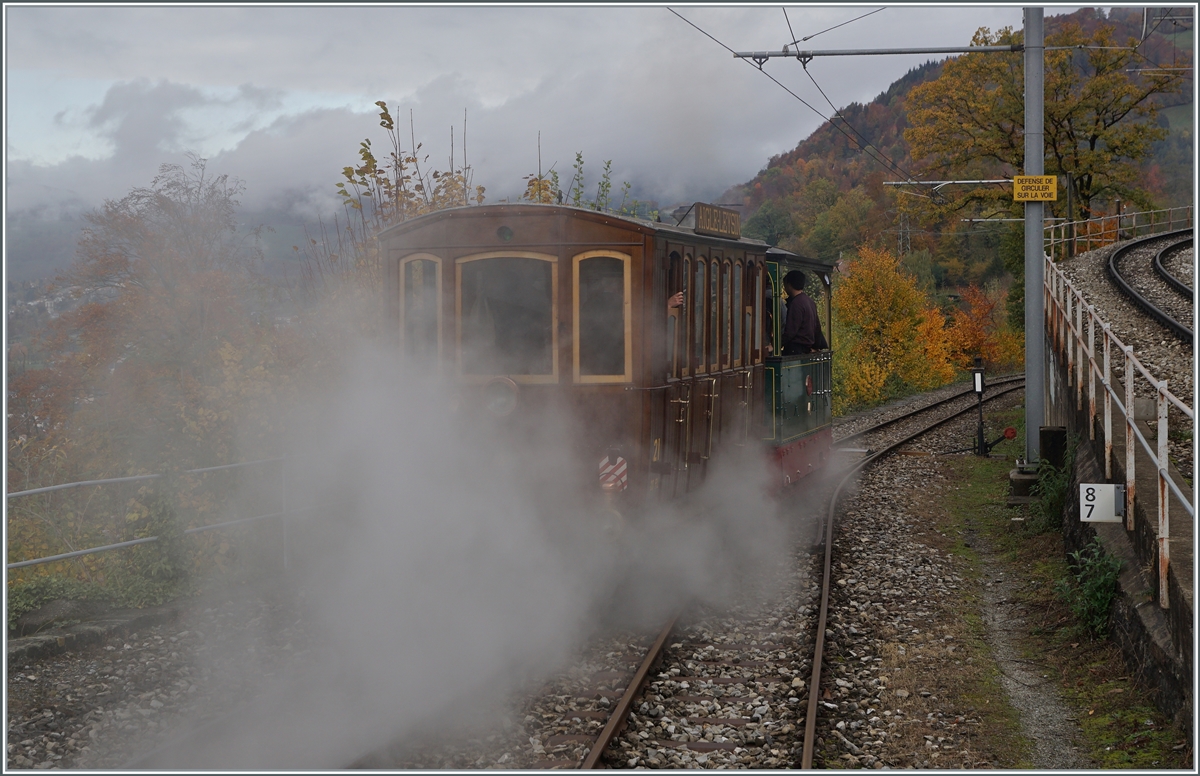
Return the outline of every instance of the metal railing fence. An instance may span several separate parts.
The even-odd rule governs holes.
[[[1172,208],[1110,215],[1086,220],[1048,224],[1044,228],[1044,251],[1055,261],[1138,236],[1176,230],[1193,226],[1193,205]]]
[[[158,541],[161,537],[151,536],[33,559],[7,563],[6,568],[11,570],[121,549]],[[281,511],[249,517],[230,520],[183,530],[184,536],[270,518],[280,518],[290,514],[319,510],[324,507],[313,507],[298,509],[288,509],[286,497],[286,466],[282,467],[280,494]],[[166,476],[161,473],[73,482],[7,493],[6,498],[11,499],[88,486],[99,486],[152,480]],[[285,456],[266,459],[187,470],[183,474],[201,474],[236,469],[270,463],[284,463],[289,459]],[[284,555],[283,560],[286,569],[288,561],[286,522],[283,526]]]
[[[1084,401],[1084,363],[1087,363],[1087,398],[1089,439],[1095,439],[1097,378],[1102,388],[1105,479],[1112,479],[1112,411],[1114,402],[1125,418],[1125,528],[1134,531],[1134,509],[1136,494],[1135,458],[1137,440],[1156,468],[1158,498],[1157,535],[1159,558],[1159,601],[1162,608],[1169,606],[1168,582],[1170,522],[1168,491],[1173,492],[1190,518],[1194,519],[1194,508],[1168,473],[1168,407],[1173,404],[1187,419],[1194,421],[1194,411],[1168,390],[1167,382],[1153,376],[1135,355],[1132,347],[1124,343],[1112,332],[1110,324],[1100,318],[1096,311],[1047,253],[1045,260],[1046,335],[1055,351],[1067,361],[1068,388],[1074,388],[1075,410],[1082,410]],[[1154,394],[1157,408],[1157,449],[1153,449],[1135,422],[1135,389],[1139,374]],[[1121,354],[1123,377],[1123,402],[1117,392],[1112,374],[1114,349]],[[1102,341],[1102,355],[1098,358],[1096,347],[1097,327]]]

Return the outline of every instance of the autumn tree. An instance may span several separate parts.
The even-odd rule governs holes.
[[[970,369],[976,356],[981,357],[985,365],[992,368],[1017,367],[1023,359],[1023,338],[1009,325],[1001,301],[1004,295],[997,285],[986,289],[973,284],[962,290],[962,304],[952,312],[949,334],[950,354],[954,365],[963,370]]]
[[[72,292],[77,304],[59,316],[37,342],[41,368],[27,370],[10,383],[8,483],[15,490],[62,482],[151,473],[174,473],[278,452],[270,446],[272,409],[285,395],[286,337],[256,315],[254,268],[260,257],[255,233],[238,230],[236,212],[242,184],[223,175],[211,175],[204,160],[193,156],[190,166],[163,165],[149,187],[139,187],[88,214],[76,261],[57,282]],[[147,535],[216,511],[223,496],[211,485],[179,475],[168,488],[100,488],[22,499],[10,514],[10,551],[28,556],[42,549],[79,548]],[[132,562],[151,550],[79,562],[81,568]]]
[[[370,138],[365,138],[358,147],[358,163],[344,167],[336,187],[343,211],[334,215],[330,224],[321,219],[302,245],[293,245],[293,251],[301,260],[304,296],[309,302],[320,296],[336,295],[357,297],[344,300],[344,307],[364,306],[371,309],[362,321],[382,320],[375,292],[383,281],[383,267],[375,237],[387,227],[433,211],[484,202],[485,188],[473,184],[473,170],[466,160],[465,113],[462,163],[455,164],[453,127],[450,134],[450,153],[446,170],[430,166],[428,153],[423,152],[423,144],[416,141],[411,113],[407,139],[385,101],[377,101],[379,124],[386,132],[386,152],[379,154]]]
[[[793,235],[796,230],[794,217],[786,205],[779,200],[768,200],[748,219],[743,227],[742,231],[749,236],[761,239],[771,246],[778,246],[784,239]]]
[[[846,266],[846,275],[839,280],[832,297],[839,340],[838,357],[834,360],[836,410],[873,403],[912,390],[925,390],[949,382],[955,374],[950,360],[951,350],[943,315],[918,287],[915,279],[903,270],[897,257],[885,250],[863,247]]]
[[[1099,24],[1087,35],[1078,23],[1070,22],[1046,36],[1044,121],[1046,174],[1064,177],[1077,211],[1066,213],[1067,191],[1050,207],[1056,214],[1070,218],[1092,213],[1094,201],[1119,197],[1147,207],[1152,203],[1138,181],[1137,163],[1150,153],[1152,144],[1167,134],[1156,122],[1159,96],[1177,92],[1184,82],[1181,71],[1143,68],[1133,39],[1121,46],[1111,24]],[[915,87],[909,97],[909,129],[904,132],[914,159],[923,160],[928,173],[941,178],[1010,177],[1024,169],[1023,57],[1022,53],[971,53],[947,61],[938,79]],[[930,200],[932,212],[958,212],[972,206],[1012,208],[1010,189],[995,186],[943,191],[942,198]],[[1006,27],[995,33],[981,27],[972,38],[972,46],[1021,44],[1024,34]]]

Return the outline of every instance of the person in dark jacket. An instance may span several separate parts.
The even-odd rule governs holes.
[[[782,355],[806,354],[818,350],[828,350],[828,344],[822,333],[815,303],[804,293],[805,275],[799,270],[792,270],[787,273],[782,281],[788,299],[782,339],[783,348]]]

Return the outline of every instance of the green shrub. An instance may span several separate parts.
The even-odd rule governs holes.
[[[1031,489],[1031,494],[1037,499],[1031,506],[1031,513],[1026,525],[1036,533],[1044,533],[1061,530],[1063,518],[1073,474],[1073,467],[1077,444],[1077,439],[1073,435],[1069,440],[1064,456],[1064,463],[1061,469],[1053,466],[1045,458],[1039,462],[1038,481]]]
[[[97,577],[102,582],[90,582],[66,576],[44,575],[13,581],[9,584],[7,617],[9,629],[13,628],[21,616],[55,600],[87,600],[104,601],[121,608],[140,608],[162,604],[193,591],[190,572],[194,552],[177,516],[168,483],[151,489],[143,499],[131,501],[125,519],[130,539],[157,535],[158,541],[107,552]]]
[[[1107,631],[1110,610],[1117,593],[1117,586],[1121,564],[1119,560],[1105,552],[1097,536],[1083,549],[1069,554],[1073,579],[1062,579],[1057,586],[1057,592],[1072,611],[1082,626],[1093,636],[1102,637]]]

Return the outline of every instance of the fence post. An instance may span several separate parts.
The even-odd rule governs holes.
[[[1126,486],[1126,529],[1130,531],[1134,530],[1134,508],[1136,489],[1135,466],[1135,451],[1137,443],[1134,424],[1135,423],[1133,359],[1131,346],[1124,345],[1125,412],[1126,417],[1125,444],[1126,462],[1125,466]]]
[[[1095,440],[1095,418],[1096,414],[1095,391],[1095,374],[1096,370],[1095,351],[1095,306],[1088,304],[1088,340],[1087,344],[1088,360],[1088,372],[1089,440]]]
[[[1102,325],[1103,349],[1103,385],[1105,389],[1103,397],[1104,401],[1104,452],[1105,482],[1112,482],[1112,398],[1113,392],[1111,380],[1110,355],[1110,325],[1106,322]]]
[[[1157,435],[1158,463],[1158,533],[1159,555],[1159,589],[1160,607],[1164,609],[1169,608],[1168,570],[1169,566],[1169,495],[1167,482],[1169,462],[1167,444],[1168,426],[1167,380],[1161,380],[1158,385],[1157,403],[1158,425]]]
[[[1076,361],[1076,410],[1082,410],[1084,393],[1083,384],[1083,369],[1085,352],[1084,347],[1084,339],[1082,315],[1084,300],[1081,292],[1075,302],[1076,307],[1075,326],[1075,346],[1078,350]]]
[[[1073,289],[1070,283],[1066,281],[1064,290],[1065,314],[1063,330],[1063,344],[1067,362],[1067,389],[1071,388],[1074,377],[1075,357],[1073,339],[1071,335],[1071,314],[1074,301]]]

